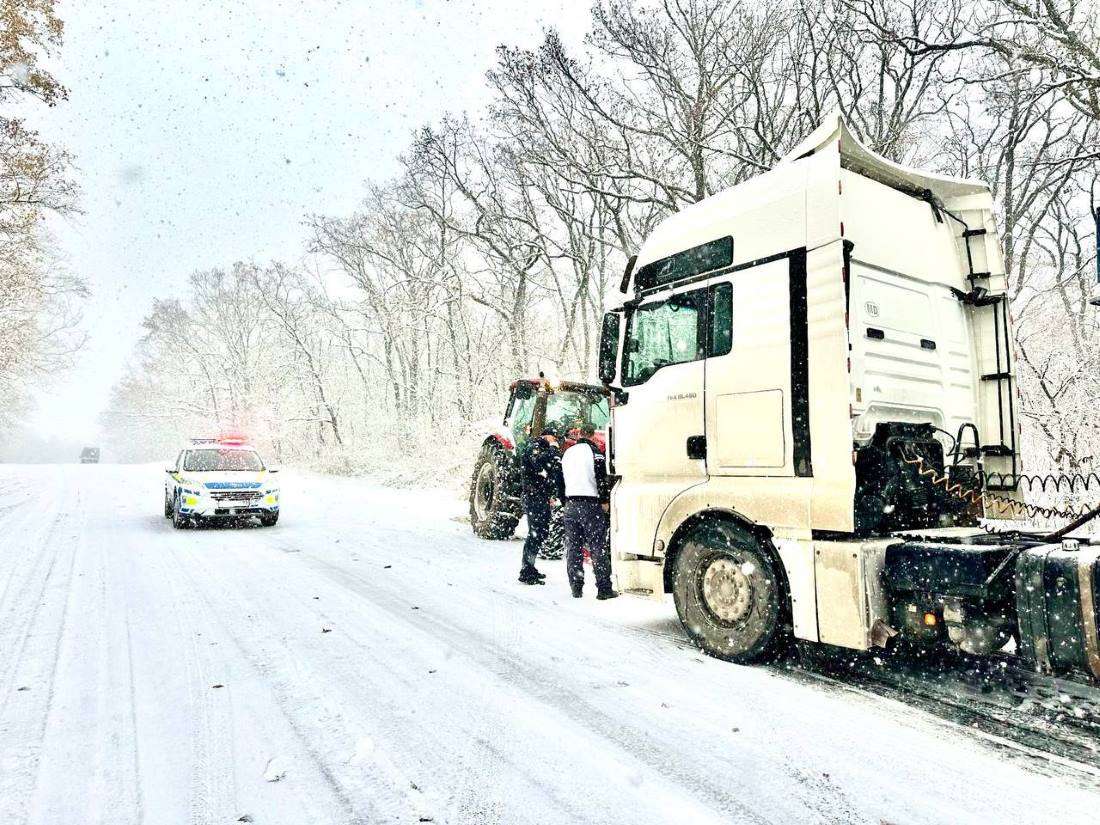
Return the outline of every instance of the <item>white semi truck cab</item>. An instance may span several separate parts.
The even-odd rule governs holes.
[[[701,648],[723,658],[748,662],[766,656],[788,637],[864,651],[898,633],[940,639],[972,653],[992,653],[1020,634],[1016,576],[1044,543],[1037,537],[991,537],[977,525],[992,502],[1010,510],[1017,493],[1019,453],[1011,321],[991,193],[985,184],[903,168],[867,150],[834,115],[772,170],[669,216],[647,239],[624,277],[622,303],[605,315],[600,353],[600,377],[615,392],[608,449],[612,472],[611,548],[618,588],[661,598],[671,591],[686,631]],[[1088,670],[1089,618],[1083,578],[1077,599],[1080,659]]]

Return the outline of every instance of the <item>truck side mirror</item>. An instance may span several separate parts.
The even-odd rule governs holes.
[[[599,376],[602,383],[607,385],[614,381],[617,372],[618,346],[621,322],[621,312],[612,311],[605,314],[603,319],[599,349]]]

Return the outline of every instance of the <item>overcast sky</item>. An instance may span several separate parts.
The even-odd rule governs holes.
[[[28,425],[41,436],[89,442],[97,436],[97,419],[140,334],[140,322],[155,298],[182,294],[189,272],[244,261],[299,257],[305,244],[301,218],[310,212],[349,213],[361,199],[364,180],[390,176],[412,130],[447,111],[476,110],[486,101],[484,78],[499,43],[535,45],[545,26],[557,26],[569,41],[579,40],[588,26],[588,0],[357,0],[178,2],[60,0],[66,30],[58,76],[70,90],[70,100],[34,118],[41,131],[76,154],[84,215],[54,227],[67,267],[93,290],[84,315],[90,340],[76,367],[42,389]]]

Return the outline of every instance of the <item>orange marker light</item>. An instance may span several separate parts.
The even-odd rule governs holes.
[[[937,618],[935,614],[930,612],[926,612],[923,617],[923,621],[924,625],[930,627],[934,627],[937,623]]]

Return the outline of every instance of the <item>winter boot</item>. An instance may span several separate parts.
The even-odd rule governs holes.
[[[597,600],[606,600],[613,599],[619,596],[619,593],[613,589],[599,590],[596,596]]]
[[[572,582],[571,585],[571,591],[573,598],[581,598],[583,594],[583,582]]]
[[[529,585],[539,585],[544,584],[545,575],[540,573],[534,567],[522,570],[518,578],[519,582]]]

